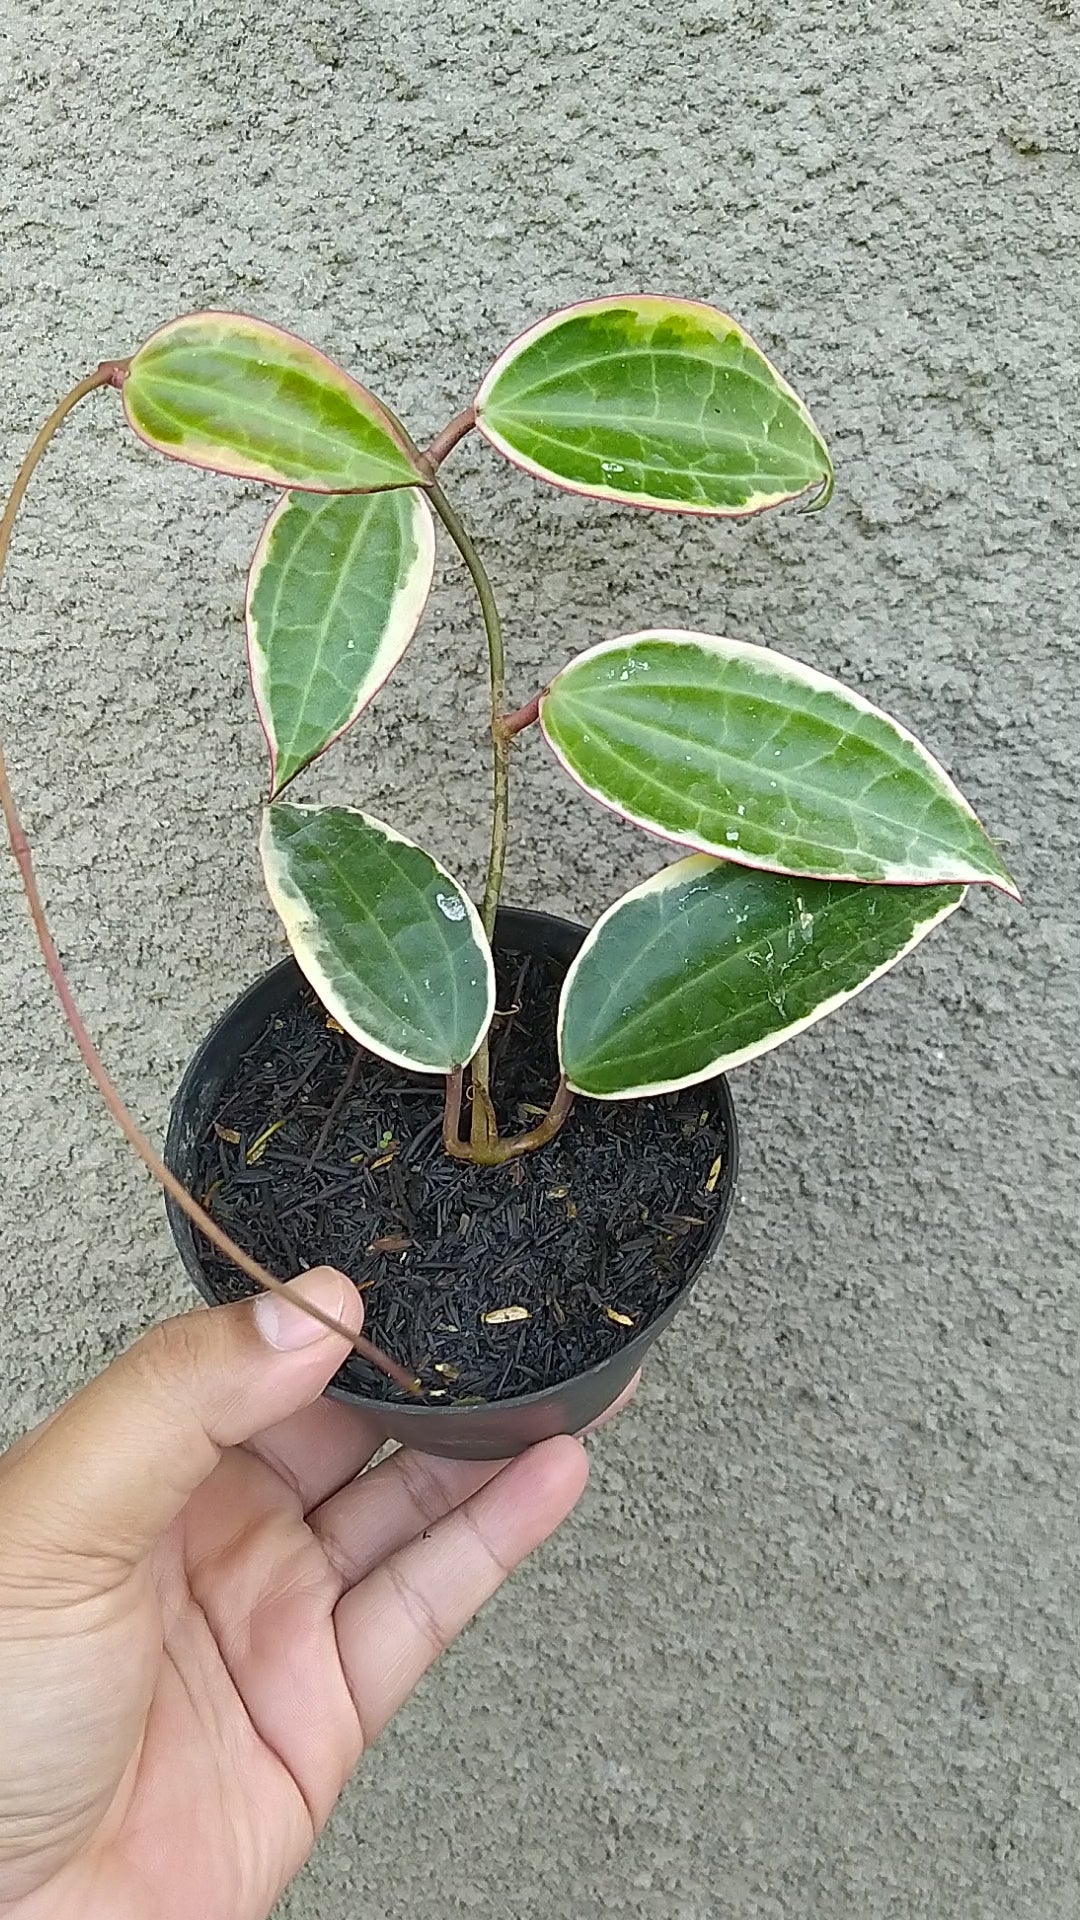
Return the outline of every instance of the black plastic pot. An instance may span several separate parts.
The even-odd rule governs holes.
[[[684,1286],[655,1319],[614,1355],[566,1382],[538,1392],[479,1407],[439,1407],[388,1402],[332,1386],[326,1390],[333,1397],[363,1409],[388,1438],[422,1451],[446,1457],[493,1459],[514,1456],[536,1442],[557,1434],[580,1431],[600,1416],[627,1386],[654,1342],[674,1318],[723,1235],[734,1193],[738,1153],[735,1113],[726,1081],[721,1077],[711,1084],[711,1096],[722,1112],[728,1139],[718,1208],[709,1238],[688,1267]],[[238,1061],[271,1020],[305,985],[294,960],[280,963],[234,1002],[200,1047],[186,1072],[173,1105],[163,1157],[185,1186],[193,1184],[195,1153]],[[568,965],[586,935],[583,927],[545,914],[505,908],[498,915],[495,945],[519,952],[545,953]],[[183,1263],[198,1292],[212,1305],[219,1301],[205,1270],[190,1221],[168,1198],[167,1215]]]

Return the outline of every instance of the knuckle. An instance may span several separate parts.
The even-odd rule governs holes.
[[[513,1566],[496,1547],[483,1526],[473,1506],[467,1503],[462,1509],[462,1520],[472,1535],[484,1556],[500,1580],[507,1578],[513,1570]]]
[[[138,1339],[122,1363],[129,1367],[133,1378],[152,1387],[166,1379],[177,1392],[192,1383],[206,1365],[206,1342],[195,1322],[204,1316],[191,1314],[167,1320],[151,1328]]]
[[[442,1624],[430,1600],[394,1561],[385,1562],[386,1574],[394,1589],[403,1611],[420,1641],[437,1657],[447,1650],[451,1637]]]
[[[422,1455],[403,1449],[397,1457],[398,1469],[406,1494],[413,1508],[425,1525],[431,1525],[446,1512],[446,1501],[435,1470]]]

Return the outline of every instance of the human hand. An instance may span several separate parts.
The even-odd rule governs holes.
[[[155,1328],[0,1461],[0,1915],[5,1920],[262,1920],[307,1855],[353,1765],[441,1652],[507,1575],[570,1511],[585,1485],[587,1461],[578,1439],[553,1438],[508,1464],[452,1462],[400,1451],[357,1480],[379,1443],[365,1415],[317,1397],[347,1353],[344,1340],[274,1296],[251,1302],[193,1313]],[[313,1302],[359,1331],[363,1307],[350,1282],[323,1268],[299,1282]]]

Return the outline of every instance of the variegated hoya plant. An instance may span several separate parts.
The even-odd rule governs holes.
[[[536,324],[498,357],[469,406],[423,452],[384,404],[313,348],[273,326],[234,313],[198,313],[163,326],[129,361],[107,363],[85,383],[119,387],[129,425],[153,448],[178,460],[266,484],[280,493],[255,552],[246,597],[251,681],[271,760],[260,847],[267,886],[298,962],[326,1009],[356,1041],[406,1070],[447,1076],[444,1140],[450,1154],[493,1165],[551,1139],[577,1094],[613,1101],[689,1086],[764,1053],[829,1013],[885,972],[958,906],[969,884],[1016,890],[997,851],[946,772],[905,727],[835,680],[770,648],[718,635],[655,627],[597,641],[519,709],[507,708],[500,618],[485,568],[438,478],[443,459],[470,430],[525,472],[567,490],[627,505],[716,517],[742,517],[801,498],[823,507],[833,488],[831,457],[806,407],[746,333],[716,308],[686,300],[634,296],[590,300]],[[514,736],[537,723],[559,763],[593,799],[673,846],[674,862],[609,906],[589,933],[564,982],[557,1026],[562,1079],[550,1111],[528,1134],[500,1137],[490,1094],[487,1037],[496,1004],[491,944],[506,849],[508,768]],[[490,860],[481,908],[453,875],[398,828],[362,810],[287,798],[291,782],[351,726],[401,659],[418,628],[432,582],[437,519],[458,547],[478,593],[489,648],[494,797]]]

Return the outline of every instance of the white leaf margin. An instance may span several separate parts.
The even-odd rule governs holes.
[[[319,931],[319,923],[307,903],[290,884],[284,870],[286,864],[272,840],[271,807],[265,807],[259,847],[267,893],[284,927],[292,955],[325,1009],[355,1041],[389,1063],[411,1072],[444,1075],[467,1062],[425,1061],[394,1051],[367,1031],[350,1014],[318,958],[312,935]],[[385,837],[388,842],[404,845],[422,854],[464,907],[466,918],[486,970],[486,1011],[468,1056],[472,1057],[490,1028],[497,1004],[494,959],[478,909],[461,883],[426,850],[379,819],[356,807],[338,806],[333,810],[352,814]],[[289,801],[282,803],[299,811],[313,813],[327,811],[316,803]]]
[[[484,439],[518,470],[577,495],[650,510],[719,519],[745,519],[813,493],[813,511],[827,506],[834,490],[834,473],[828,448],[806,405],[745,328],[724,311],[707,303],[676,296],[638,293],[608,296],[569,304],[530,326],[504,348],[484,377],[473,402],[475,424]],[[675,309],[690,314],[714,330],[720,322],[764,365],[779,390],[791,401],[824,453],[824,471],[799,489],[756,493],[736,507],[678,502],[656,496],[572,481],[520,453],[488,419],[485,409],[500,375],[534,343],[575,316],[628,308],[643,313],[653,309],[658,317]]]
[[[683,1090],[730,1072],[777,1048],[853,999],[898,964],[938,926],[962,905],[968,890],[962,885],[957,899],[919,922],[911,938],[893,957],[869,973],[856,987],[823,1000],[810,1014],[744,1048],[718,1056],[698,1072],[674,1079],[647,1083],[612,1093],[597,1094],[577,1086],[565,1067],[563,1044],[566,1009],[577,975],[605,928],[627,905],[654,892],[674,891],[700,874],[725,863],[710,856],[693,854],[667,867],[615,901],[601,916],[585,938],[565,977],[560,995],[557,1026],[559,1062],[571,1091],[586,1098],[607,1102],[652,1097]]]
[[[270,800],[277,800],[295,778],[346,734],[383,686],[404,655],[415,636],[433,585],[437,546],[434,519],[424,491],[417,486],[364,494],[314,494],[312,490],[293,488],[281,496],[262,529],[248,572],[245,596],[245,624],[248,670],[256,711],[270,757],[271,773]],[[261,643],[252,604],[261,576],[271,560],[274,538],[291,509],[303,500],[318,500],[315,512],[332,511],[340,500],[355,500],[366,505],[387,498],[410,499],[417,555],[395,595],[384,635],[348,717],[309,761],[279,787],[276,779],[280,745],[273,726],[268,689],[268,657],[265,645]]]
[[[613,813],[672,844],[734,864],[802,878],[904,886],[991,885],[1020,903],[1022,896],[1001,862],[1000,876],[966,863],[946,863],[941,873],[928,876],[924,870],[913,876],[896,867],[878,879],[845,872],[816,873],[784,867],[775,861],[749,855],[733,845],[719,846],[694,834],[667,832],[652,819],[628,810],[583,779],[550,736],[544,722],[545,706],[560,680],[570,680],[578,667],[606,654],[651,641],[691,644],[727,657],[742,657],[776,674],[778,680],[792,677],[813,691],[827,693],[886,724],[914,752],[942,792],[975,824],[993,854],[998,853],[970,804],[938,760],[902,723],[838,680],[774,648],[688,629],[655,628],[628,633],[599,643],[575,656],[555,675],[539,700],[539,721],[545,740],[561,767],[581,790]]]

